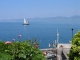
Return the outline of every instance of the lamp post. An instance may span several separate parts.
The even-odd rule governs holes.
[[[73,27],[72,29],[72,39],[73,37]]]

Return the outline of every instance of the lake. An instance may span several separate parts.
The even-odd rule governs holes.
[[[69,42],[72,38],[72,30],[71,30],[73,27],[73,35],[79,31],[80,29],[80,24],[54,24],[51,22],[52,23],[44,22],[30,22],[30,25],[21,25],[24,23],[20,22],[0,22],[0,40],[5,41],[12,41],[12,39],[16,39],[14,40],[16,41],[20,40],[18,39],[18,35],[21,34],[21,38],[22,42],[24,40],[31,39],[32,40],[36,38],[37,38],[37,40],[40,44],[40,48],[48,48],[48,45],[49,43],[52,44],[54,40],[55,41],[57,38],[57,28],[59,32],[59,43],[69,43]]]

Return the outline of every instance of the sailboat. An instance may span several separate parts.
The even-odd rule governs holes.
[[[24,25],[29,25],[29,21],[26,21],[25,17],[24,20],[23,26]]]

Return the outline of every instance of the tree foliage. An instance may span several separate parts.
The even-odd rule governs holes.
[[[69,60],[80,60],[80,31],[76,34],[75,34],[72,40],[72,45],[69,55]]]
[[[39,60],[44,60],[44,57],[42,51],[41,51],[37,48],[34,47],[30,40],[22,42],[14,42],[10,44],[6,44],[6,47],[7,49],[4,48],[4,52],[6,52],[2,54],[5,55],[1,57],[3,57],[3,60]],[[8,57],[5,59],[4,58],[6,56]],[[5,43],[4,44],[5,46]]]

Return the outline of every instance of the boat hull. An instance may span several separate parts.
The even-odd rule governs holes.
[[[28,24],[22,24],[25,25],[30,25]]]

